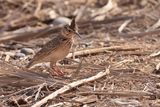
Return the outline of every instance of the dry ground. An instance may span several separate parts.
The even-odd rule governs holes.
[[[23,107],[28,107],[32,105],[36,107],[34,104],[45,106],[56,107],[160,107],[160,27],[160,0],[110,0],[109,2],[106,0],[30,0],[1,0],[0,3],[0,83],[0,101],[2,106]],[[70,19],[75,16],[79,27],[79,31],[83,39],[75,38],[74,45],[69,57],[61,61],[59,65],[65,72],[65,77],[53,77],[48,74],[47,68],[43,66],[37,67],[29,71],[25,67],[29,61],[34,55],[47,41],[51,40],[54,36],[58,35],[61,28],[63,26],[55,23],[59,16]],[[66,19],[61,19],[59,23],[67,23]],[[48,99],[47,95],[51,95],[51,99]],[[26,51],[21,51],[25,48],[29,49]]]

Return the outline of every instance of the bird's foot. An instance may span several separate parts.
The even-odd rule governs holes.
[[[64,76],[64,72],[58,67],[57,66],[53,66],[51,70],[50,71],[51,75],[54,76]]]

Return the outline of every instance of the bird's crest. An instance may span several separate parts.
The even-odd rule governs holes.
[[[69,28],[75,31],[76,31],[77,25],[76,27],[75,16],[72,20],[70,25]]]

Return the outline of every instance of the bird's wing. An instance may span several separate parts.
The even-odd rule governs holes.
[[[38,62],[47,56],[53,51],[57,49],[62,43],[65,39],[65,38],[58,36],[60,37],[56,37],[54,38],[50,41],[45,44],[42,48],[33,58],[27,66],[29,68],[31,66],[33,65],[31,64],[35,64],[33,63]]]

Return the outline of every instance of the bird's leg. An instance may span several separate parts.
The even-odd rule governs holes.
[[[54,69],[57,74],[62,76],[63,74],[64,76],[64,72],[57,66],[53,66]]]
[[[51,74],[54,75],[59,76],[63,76],[64,74],[64,72],[57,66],[55,65],[57,64],[50,63],[50,65],[52,69],[52,70]]]

